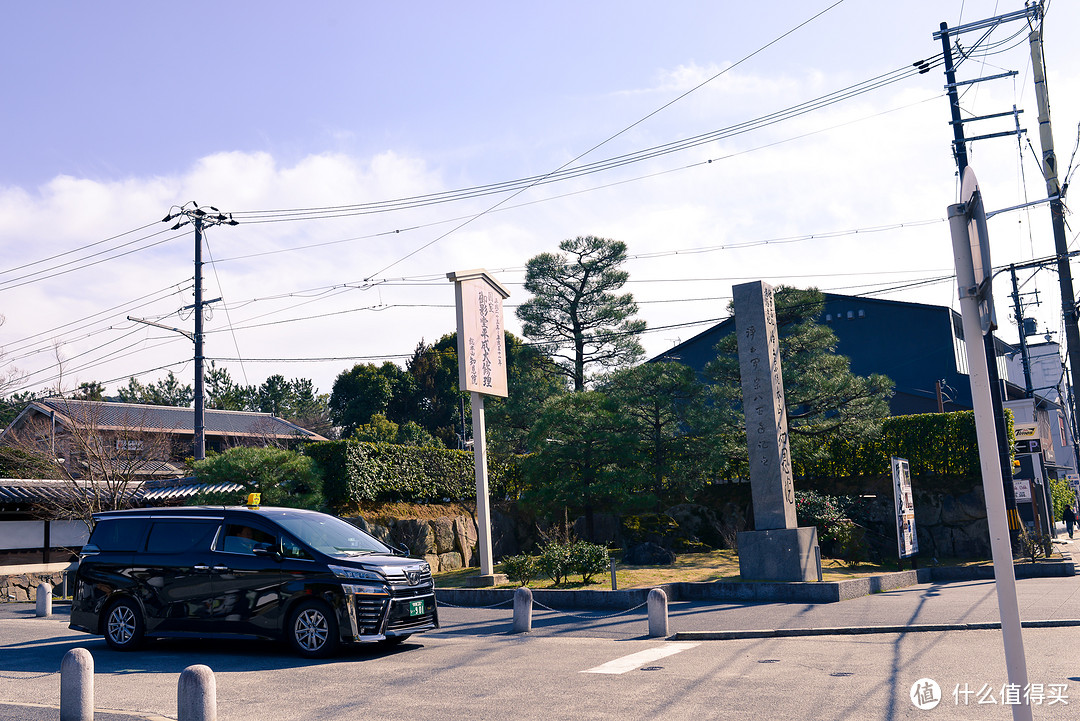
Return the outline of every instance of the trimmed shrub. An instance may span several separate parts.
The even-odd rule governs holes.
[[[846,496],[832,496],[811,491],[796,491],[796,509],[799,526],[816,526],[822,553],[852,564],[868,560],[868,554],[864,529],[860,527],[849,517],[849,513],[856,502],[854,498]]]
[[[357,502],[402,502],[467,501],[475,498],[475,472],[472,454],[464,451],[345,440],[309,444],[304,453],[315,460],[324,476],[323,493],[330,505],[337,508]],[[492,499],[516,498],[520,488],[520,472],[516,459],[507,462],[489,458],[488,463],[490,495]]]
[[[552,542],[543,547],[537,562],[538,568],[540,572],[552,579],[555,585],[561,584],[568,576],[571,571],[572,563],[570,552],[571,544],[563,544]]]
[[[890,456],[896,456],[908,459],[912,476],[944,493],[964,493],[980,483],[981,475],[973,411],[889,417],[883,420],[880,436],[866,442],[849,442],[839,438],[824,440],[824,451],[808,459],[793,457],[793,472],[800,483],[821,487],[850,487],[854,493],[866,488],[867,479],[880,479],[885,487],[891,483]],[[1007,411],[1006,416],[1010,444],[1012,440],[1012,415]]]
[[[571,571],[581,574],[583,584],[591,583],[593,577],[606,571],[609,567],[609,561],[608,550],[605,546],[584,541],[576,541],[570,544],[569,554],[571,561]]]
[[[511,581],[517,583],[521,586],[525,586],[537,575],[538,569],[537,560],[530,556],[523,554],[504,558],[501,564],[503,573],[507,575]]]
[[[565,543],[550,542],[541,549],[541,553],[535,564],[539,571],[550,578],[557,586],[567,580],[572,573],[581,575],[583,584],[589,584],[595,575],[605,572],[609,567],[608,549],[604,546],[579,540],[573,540]]]

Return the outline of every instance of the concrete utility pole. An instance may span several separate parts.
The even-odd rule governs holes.
[[[235,226],[239,224],[231,215],[222,213],[214,206],[207,206],[211,212],[204,211],[193,201],[179,208],[175,212],[171,209],[162,222],[168,222],[183,215],[185,220],[179,220],[171,229],[178,229],[190,222],[194,225],[195,233],[194,261],[195,267],[195,294],[194,305],[195,329],[194,334],[179,331],[194,341],[195,380],[194,387],[194,428],[193,455],[195,460],[203,460],[205,456],[205,415],[203,327],[204,321],[204,306],[221,299],[217,298],[207,302],[203,299],[202,276],[202,251],[204,227],[223,224]]]
[[[1029,40],[1039,117],[1039,134],[1042,151],[1043,171],[1050,205],[1062,307],[1062,313],[1066,338],[1066,350],[1074,389],[1080,386],[1080,330],[1071,271],[1071,262],[1065,230],[1063,199],[1068,187],[1060,184],[1051,128],[1048,94],[1046,82],[1042,41],[1040,29],[1030,32]],[[1080,443],[1074,443],[1078,470],[1080,470]],[[1069,410],[1072,418],[1076,418],[1077,409],[1074,404]]]
[[[960,85],[1018,74],[1014,71],[999,75],[960,83],[956,81],[951,38],[955,35],[992,26],[996,23],[1028,16],[1029,9],[1019,12],[950,29],[944,21],[935,37],[941,40],[954,138],[953,142],[954,154],[961,180],[968,165],[966,145],[970,141],[1017,134],[1020,130],[978,136],[970,139],[965,137],[964,122],[974,122],[999,115],[963,119],[960,112],[958,89]],[[1002,385],[998,374],[996,344],[993,332],[995,326],[980,338],[968,336],[965,329],[965,340],[971,353],[971,345],[981,341],[984,346],[983,352],[988,360],[989,391],[996,432],[997,455],[1000,468],[1010,532],[1014,535],[1019,533],[1020,521],[1016,506],[1012,482],[1012,464],[1002,400]]]
[[[973,172],[967,167],[962,180],[961,203],[949,206],[948,211],[964,331],[968,349],[969,373],[994,570],[996,591],[1002,630],[1008,681],[1021,689],[1027,688],[1028,680],[1011,549],[1009,521],[1007,517],[1003,487],[1012,487],[1010,467],[1009,483],[1003,484],[1000,465],[996,463],[991,449],[997,447],[997,428],[993,420],[988,369],[995,365],[984,353],[984,346],[975,339],[989,331],[993,310],[990,254],[981,194]],[[1012,705],[1013,721],[1031,721],[1032,713],[1030,704]]]

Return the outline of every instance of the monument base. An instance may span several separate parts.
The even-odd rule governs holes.
[[[741,581],[821,581],[820,558],[816,526],[785,529],[775,529],[737,533],[737,541]]]
[[[467,577],[465,580],[465,586],[471,588],[488,587],[492,587],[509,583],[509,577],[505,574],[491,574],[489,575],[482,575]]]

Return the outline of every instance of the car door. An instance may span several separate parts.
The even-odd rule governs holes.
[[[212,556],[211,546],[221,524],[221,519],[202,517],[164,517],[152,518],[144,547],[133,556],[132,576],[138,580],[137,587],[147,616],[146,623],[148,633],[163,632],[203,633],[208,630],[213,599]]]
[[[260,522],[256,519],[227,518],[213,551],[213,563],[214,599],[211,617],[214,630],[226,633],[272,636],[276,635],[281,624],[281,587],[291,578],[283,566],[280,532],[273,525]]]

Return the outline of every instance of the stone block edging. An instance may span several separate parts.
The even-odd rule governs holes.
[[[992,566],[926,568],[836,581],[814,582],[679,582],[658,585],[671,601],[709,601],[820,603],[832,603],[919,584],[994,579]],[[554,609],[605,609],[626,610],[646,603],[650,588],[616,590],[576,590],[532,589],[534,602]],[[515,589],[458,589],[436,588],[438,602],[467,607],[485,607],[505,603],[509,609]],[[1016,578],[1075,576],[1075,565],[1069,563],[1016,564]]]

